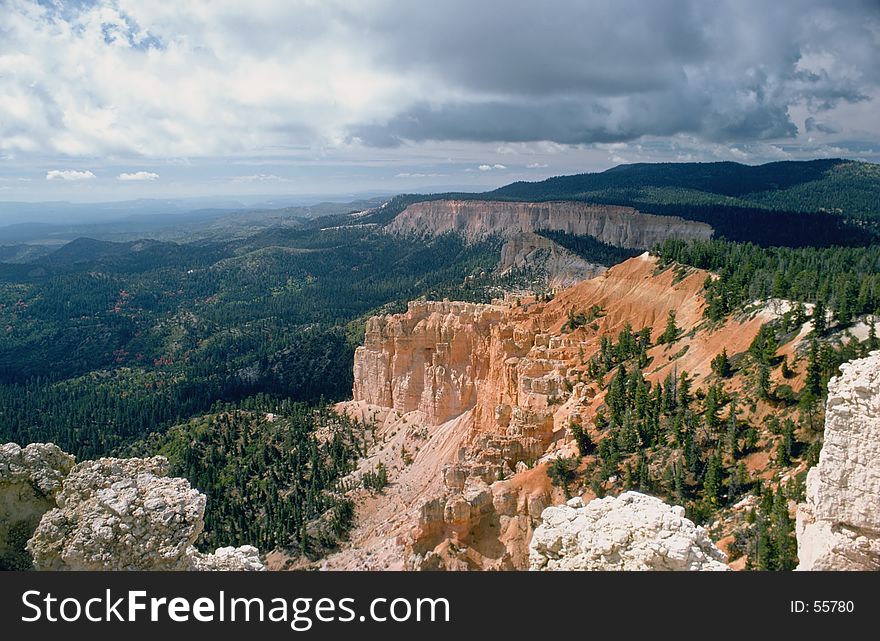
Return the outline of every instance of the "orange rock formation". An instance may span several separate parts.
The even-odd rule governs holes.
[[[568,426],[575,421],[588,427],[605,393],[586,377],[586,361],[600,349],[601,337],[630,325],[634,331],[651,326],[654,340],[662,333],[670,309],[687,333],[672,346],[653,346],[645,377],[658,382],[672,372],[688,370],[698,387],[711,375],[710,360],[725,347],[730,355],[746,351],[763,323],[775,316],[767,308],[713,326],[703,318],[702,286],[709,273],[697,269],[659,271],[656,260],[644,253],[557,294],[552,301],[512,300],[493,305],[441,302],[412,302],[406,313],[370,319],[364,345],[355,352],[353,401],[341,405],[344,410],[375,425],[374,441],[356,476],[382,462],[389,471],[390,485],[379,495],[357,489],[358,523],[350,546],[325,560],[325,568],[463,569],[525,569],[528,565],[528,542],[544,507],[562,500],[561,491],[552,487],[546,474],[547,460],[576,451]],[[599,305],[605,315],[573,331],[563,330],[570,310],[581,312]]]

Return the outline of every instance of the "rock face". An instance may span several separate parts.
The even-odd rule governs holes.
[[[355,350],[353,398],[373,404],[394,409],[403,413],[419,410],[435,425],[469,410],[476,402],[475,380],[485,376],[486,362],[482,355],[486,352],[490,325],[502,319],[504,307],[454,302],[410,302],[406,314],[370,318],[366,326],[365,345]]]
[[[164,456],[145,459],[123,459],[105,458],[78,464],[64,481],[56,497],[57,507],[44,515],[28,545],[36,567],[42,570],[263,570],[256,548],[248,546],[237,548],[222,548],[214,554],[201,554],[193,545],[204,526],[205,496],[191,487],[185,479],[167,477],[168,463]]]
[[[587,234],[613,245],[635,249],[649,249],[666,238],[703,239],[711,237],[713,232],[709,225],[676,217],[661,216],[642,213],[630,207],[572,202],[524,202],[437,200],[412,204],[392,220],[386,229],[394,233],[416,233],[438,235],[451,231],[463,234],[466,239],[472,242],[500,233],[505,238],[539,230],[558,230],[581,235]]]
[[[528,232],[512,235],[502,246],[498,269],[502,274],[514,269],[535,268],[542,270],[550,287],[555,288],[568,287],[578,282],[595,277],[606,270],[605,266],[588,262],[550,239],[535,233]]]
[[[597,277],[556,293],[551,301],[513,298],[494,305],[442,302],[413,302],[406,313],[372,318],[367,324],[365,344],[355,352],[353,400],[338,408],[375,426],[368,452],[351,482],[360,486],[360,475],[382,463],[391,483],[380,493],[362,492],[354,497],[358,515],[350,547],[326,560],[324,567],[340,569],[527,569],[529,541],[545,507],[561,502],[563,492],[551,484],[545,470],[552,457],[576,455],[571,424],[589,425],[605,397],[588,375],[587,361],[601,350],[602,336],[614,336],[629,323],[632,329],[651,328],[654,341],[663,331],[669,310],[675,310],[681,327],[697,326],[703,318],[702,288],[709,273],[692,269],[679,278],[673,270],[658,271],[656,261],[645,253],[613,267]],[[681,338],[674,351],[661,344],[648,350],[652,365],[644,375],[655,383],[676,371],[689,371],[697,382],[711,379],[711,360],[724,347],[732,354],[746,351],[762,325],[772,318],[755,314]],[[572,331],[566,325],[571,311],[586,313],[594,307],[602,309],[595,319]]]
[[[64,478],[74,466],[74,458],[53,444],[31,444],[23,448],[14,443],[0,444],[0,569],[28,569],[31,565],[31,560],[25,549],[25,543],[34,531],[43,514],[55,506],[55,496],[61,487]]]
[[[535,531],[530,544],[529,570],[652,570],[687,571],[729,570],[725,556],[712,542],[703,529],[684,517],[684,507],[668,505],[656,498],[635,492],[627,492],[619,496],[593,500],[585,506],[580,498],[573,499],[565,505],[550,507],[542,511],[542,522]]]
[[[875,351],[865,358],[841,366],[842,374],[829,382],[824,441],[818,465],[809,471],[807,478],[806,502],[797,508],[798,570],[880,570],[880,451],[880,351]]]

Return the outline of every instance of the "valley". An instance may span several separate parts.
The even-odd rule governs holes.
[[[167,228],[133,239],[75,238],[55,249],[15,241],[0,253],[0,442],[54,443],[83,462],[103,456],[168,458],[168,473],[186,479],[207,497],[203,530],[186,539],[206,555],[220,546],[257,546],[269,569],[525,570],[530,567],[530,542],[547,506],[643,492],[679,507],[725,553],[732,569],[790,570],[798,564],[794,516],[807,495],[807,472],[820,461],[828,384],[843,363],[864,358],[880,346],[880,246],[876,242],[876,166],[846,160],[743,167],[732,163],[621,166],[607,172],[514,184],[486,194],[401,195],[351,211],[243,212],[213,218],[210,226]]]

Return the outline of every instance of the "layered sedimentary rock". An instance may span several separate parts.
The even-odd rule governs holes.
[[[829,382],[823,447],[818,464],[808,472],[806,487],[806,502],[797,508],[798,570],[880,570],[880,351],[874,351],[867,357],[841,366],[842,374]]]
[[[702,239],[711,237],[713,230],[709,225],[676,217],[645,214],[630,207],[565,201],[532,203],[528,202],[437,200],[412,204],[392,220],[386,229],[394,233],[412,233],[437,235],[451,231],[460,233],[472,243],[496,234],[508,238],[518,234],[543,230],[557,230],[580,235],[590,235],[612,245],[636,249],[648,249],[666,238]]]
[[[567,504],[544,509],[541,518],[542,522],[534,532],[530,545],[529,570],[650,570],[687,571],[728,570],[725,555],[713,544],[702,527],[698,527],[684,516],[684,507],[668,505],[656,498],[635,492],[626,492],[620,496],[592,500],[585,506],[580,498],[571,499]]]
[[[56,496],[57,507],[45,513],[28,545],[36,568],[46,570],[264,570],[254,547],[222,548],[214,554],[202,554],[195,549],[194,543],[204,527],[205,496],[191,487],[187,480],[167,477],[168,463],[164,456],[142,459],[124,459],[104,458],[79,464],[64,480],[62,488]]]
[[[563,497],[546,476],[546,461],[559,454],[575,455],[570,426],[574,422],[589,425],[602,396],[586,374],[586,361],[599,350],[602,335],[614,335],[629,322],[634,330],[651,326],[654,339],[662,332],[669,310],[676,310],[681,326],[694,326],[702,320],[703,302],[699,294],[708,273],[693,269],[680,278],[670,270],[658,273],[656,261],[644,254],[612,268],[600,276],[558,293],[552,301],[512,299],[492,306],[445,302],[412,304],[406,313],[370,319],[364,345],[355,353],[353,401],[340,408],[375,425],[375,439],[357,474],[373,469],[380,461],[388,471],[391,483],[380,495],[362,491],[354,498],[359,510],[351,547],[325,561],[325,568],[527,569],[529,541],[544,508]],[[674,351],[661,344],[651,349],[652,366],[645,376],[657,382],[678,368],[691,372],[697,381],[711,376],[711,359],[725,346],[732,354],[746,350],[766,318],[742,318],[682,339]],[[574,331],[565,327],[570,311],[587,313],[594,305],[602,309],[595,319]]]
[[[725,348],[730,355],[745,353],[764,324],[781,316],[785,306],[757,304],[750,313],[733,316],[720,323],[705,323],[702,290],[709,273],[694,269],[661,269],[653,257],[645,253],[612,267],[596,277],[554,294],[553,299],[508,297],[503,303],[488,306],[446,302],[413,304],[406,313],[370,319],[364,346],[355,352],[353,400],[339,408],[374,425],[369,450],[350,482],[359,486],[360,476],[382,462],[391,483],[380,493],[356,490],[357,519],[350,546],[326,560],[324,567],[346,569],[528,569],[529,542],[546,506],[563,502],[563,490],[551,484],[546,468],[556,457],[579,457],[571,425],[581,425],[596,444],[604,437],[593,421],[606,393],[589,374],[589,360],[600,352],[603,337],[616,337],[628,324],[631,331],[649,329],[654,344],[648,351],[644,377],[655,384],[686,370],[696,390],[716,381],[711,362]],[[656,343],[672,310],[679,325],[690,330],[672,346]],[[791,361],[811,328],[806,324],[796,338],[779,349]],[[755,460],[753,469],[765,471],[769,460]],[[775,372],[775,383],[791,384]],[[593,492],[580,485],[587,499]],[[582,317],[572,328],[571,318]]]
[[[410,302],[406,313],[401,315],[373,317],[367,322],[364,345],[356,350],[354,365],[354,398],[375,405],[392,408],[404,413],[419,409],[435,425],[469,410],[476,402],[475,380],[484,377],[487,364],[484,357],[488,344],[490,326],[502,319],[503,307],[453,302]]]
[[[60,489],[64,478],[74,466],[74,458],[50,443],[35,443],[22,448],[14,443],[0,444],[0,569],[28,569],[31,565],[31,560],[25,549],[25,543],[32,534],[43,515],[55,506],[55,495]]]
[[[578,282],[595,277],[607,269],[602,265],[588,262],[550,239],[535,233],[527,232],[510,236],[503,245],[499,262],[498,269],[502,274],[514,269],[536,268],[542,270],[550,287],[557,288],[568,287]]]

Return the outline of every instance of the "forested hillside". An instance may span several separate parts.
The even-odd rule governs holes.
[[[599,203],[627,205],[647,213],[677,216],[710,224],[719,236],[735,241],[750,242],[764,246],[823,246],[868,244],[880,233],[880,165],[831,159],[805,162],[782,162],[751,166],[731,162],[713,163],[667,163],[622,165],[601,173],[557,177],[535,183],[518,182],[488,193],[487,197],[526,200],[576,199]]]
[[[207,550],[223,546],[254,545],[263,550],[286,549],[313,556],[333,547],[352,525],[353,507],[350,500],[344,497],[340,480],[351,471],[364,449],[364,426],[323,407],[315,408],[303,403],[275,402],[264,394],[237,406],[217,407],[215,412],[173,427],[165,434],[154,433],[128,450],[133,455],[161,454],[168,458],[174,475],[186,477],[208,497],[204,531],[198,543]]]
[[[491,243],[468,247],[453,235],[423,240],[393,238],[366,226],[326,228],[314,223],[307,230],[270,230],[239,241],[185,245],[153,242],[114,243],[81,239],[30,265],[3,265],[0,286],[0,323],[5,335],[0,351],[0,438],[20,442],[53,441],[81,458],[103,455],[147,433],[208,410],[215,401],[234,401],[259,393],[301,401],[343,399],[351,390],[351,356],[360,339],[359,319],[384,306],[399,305],[423,295],[454,295],[459,288],[466,297],[490,296],[499,249]]]
[[[824,159],[811,161],[784,161],[752,166],[731,162],[699,163],[644,163],[618,166],[603,172],[557,177],[534,183],[517,182],[489,193],[493,196],[529,200],[584,198],[594,196],[606,199],[617,197],[627,200],[658,204],[716,205],[767,208],[791,211],[810,212],[824,210],[855,216],[880,216],[880,165],[839,159]]]
[[[705,283],[707,302],[706,315],[714,321],[750,302],[773,297],[818,304],[821,310],[832,309],[836,321],[847,324],[856,316],[864,314],[880,314],[880,246],[788,249],[784,247],[765,248],[750,244],[736,243],[720,240],[684,242],[669,239],[655,249],[664,264],[675,262],[712,271],[719,276]]]

